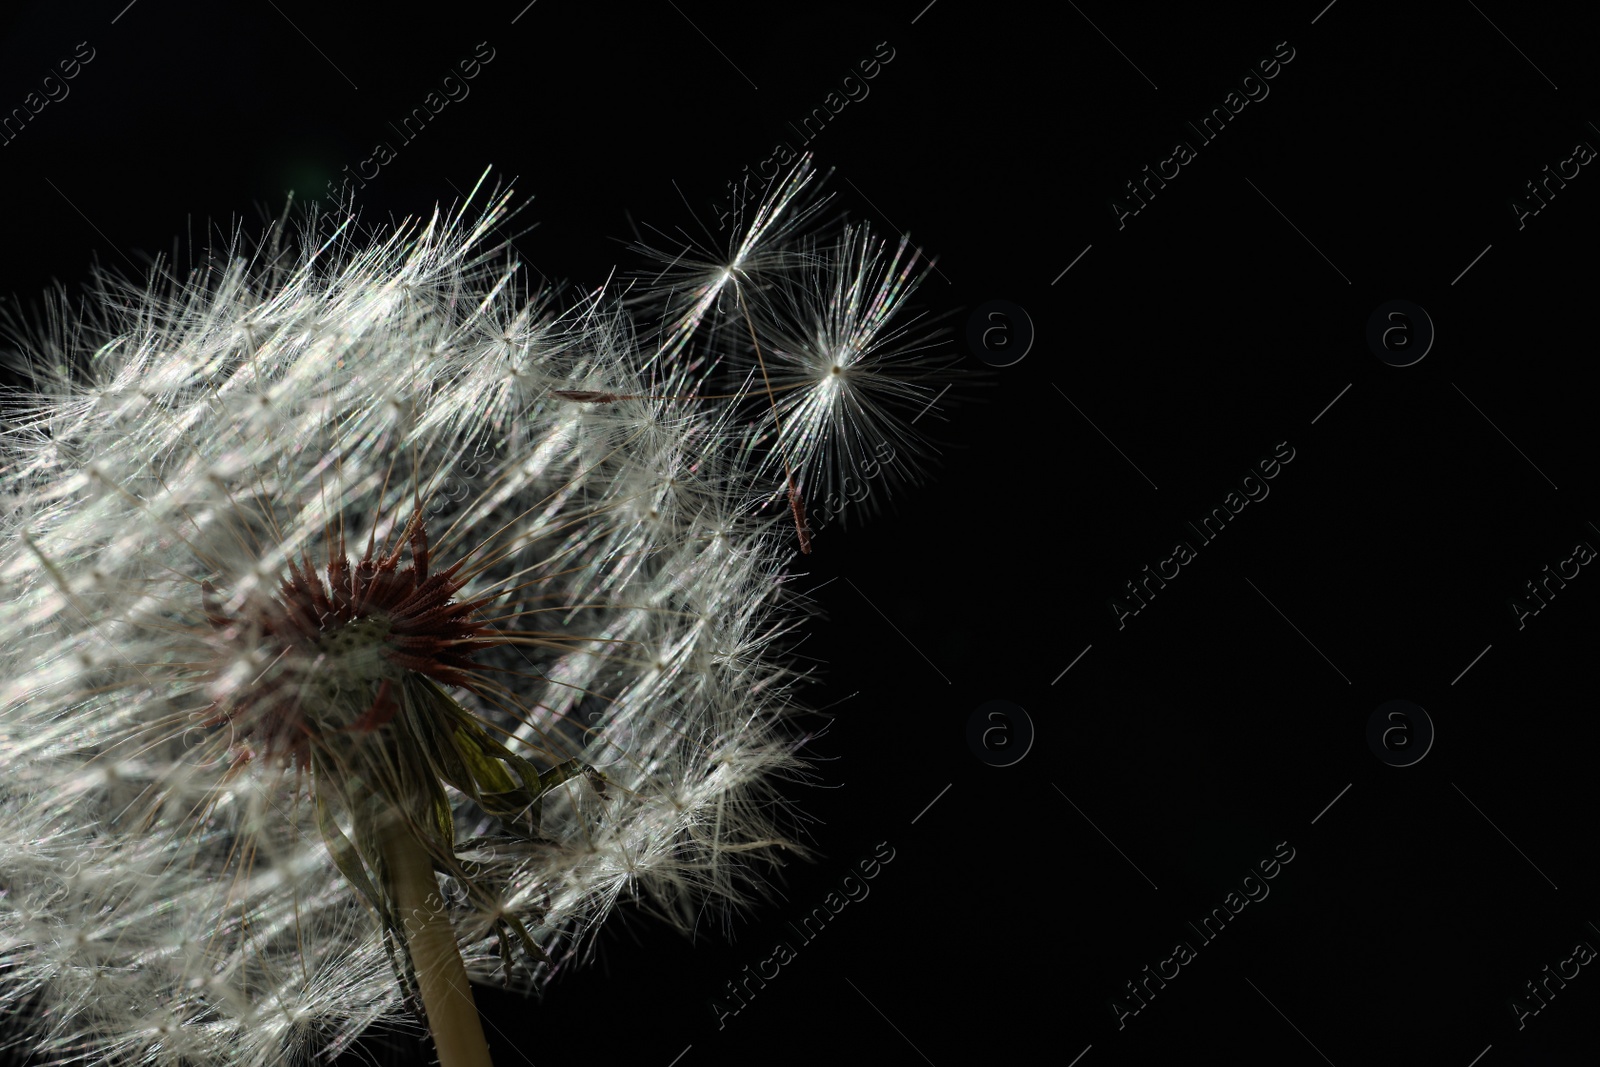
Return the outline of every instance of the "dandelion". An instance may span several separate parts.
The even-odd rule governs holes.
[[[255,247],[236,235],[223,256],[165,289],[99,277],[93,300],[19,336],[29,387],[4,397],[0,444],[0,1010],[27,1018],[27,1044],[48,1062],[267,1065],[340,1050],[368,1029],[424,1018],[442,1067],[490,1063],[470,980],[532,991],[589,952],[597,926],[625,901],[689,930],[708,904],[748,901],[762,886],[758,864],[801,853],[779,786],[806,773],[790,718],[803,677],[784,650],[805,612],[783,583],[796,532],[772,501],[775,454],[809,471],[887,424],[862,397],[904,397],[872,347],[916,279],[854,230],[832,261],[853,277],[807,303],[828,257],[795,242],[809,160],[764,203],[715,280],[688,287],[670,271],[626,306],[602,290],[559,312],[553,292],[530,290],[494,233],[514,215],[509,191],[456,209],[361,241],[356,218],[310,212],[296,240],[283,217]],[[857,345],[850,396],[832,417],[797,376],[804,339]],[[771,349],[770,391],[747,367]]]

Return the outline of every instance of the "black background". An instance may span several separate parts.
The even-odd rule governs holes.
[[[1587,165],[1520,228],[1511,200],[1599,133],[1588,11],[1569,5],[1310,3],[1169,6],[904,3],[863,14],[850,5],[504,3],[375,13],[295,0],[205,7],[23,4],[0,40],[0,108],[13,108],[86,39],[96,58],[1,151],[4,295],[28,302],[55,278],[76,285],[93,258],[140,267],[192,227],[278,212],[289,189],[305,200],[387,140],[399,151],[359,195],[368,220],[419,213],[460,196],[489,165],[533,199],[519,247],[537,271],[592,287],[622,264],[635,225],[698,231],[743,166],[755,167],[883,41],[895,57],[811,142],[839,209],[939,255],[918,304],[952,325],[949,353],[982,370],[963,339],[971,310],[994,298],[1025,307],[1037,334],[1023,360],[946,395],[924,421],[944,455],[940,473],[868,525],[823,531],[799,581],[828,611],[804,649],[827,665],[812,702],[834,719],[815,749],[830,789],[797,792],[825,858],[787,868],[782,899],[693,942],[645,922],[614,921],[593,966],[562,978],[537,1005],[480,989],[498,1063],[957,1062],[972,1054],[1096,1065],[1200,1058],[1239,1063],[1593,1064],[1600,976],[1587,966],[1520,1029],[1511,1002],[1582,941],[1600,947],[1593,656],[1600,582],[1586,567],[1520,628],[1507,601],[1600,532],[1591,438],[1593,247],[1600,181]],[[1364,339],[1372,310],[1398,298],[1426,308],[1438,337],[1421,363],[1388,366]],[[1437,737],[1420,763],[1393,768],[1367,746],[1368,716],[1392,698],[1425,707]],[[1024,707],[1036,737],[1015,766],[989,767],[967,742],[969,716],[990,699]],[[1281,441],[1295,457],[1210,545],[1185,532]],[[1210,145],[1187,129],[1282,41],[1294,56]],[[496,57],[410,144],[390,128],[483,40]],[[1295,857],[1213,944],[1189,930],[1283,842]],[[809,945],[789,930],[884,841],[895,858]],[[1181,138],[1198,156],[1120,227],[1111,201]],[[1109,601],[1185,538],[1198,556],[1122,626]],[[1113,1001],[1182,940],[1198,955],[1120,1030]],[[710,1004],[782,939],[799,954],[720,1027]],[[428,1053],[375,1039],[365,1053],[381,1063],[424,1063]]]

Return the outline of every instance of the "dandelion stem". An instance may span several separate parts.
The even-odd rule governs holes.
[[[453,929],[444,910],[431,862],[420,842],[402,820],[394,819],[380,831],[383,855],[398,912],[402,916],[409,951],[440,1067],[492,1067],[488,1046]]]

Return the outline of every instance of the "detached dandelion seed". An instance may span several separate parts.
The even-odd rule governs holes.
[[[770,292],[760,318],[769,331],[765,350],[782,433],[778,453],[789,458],[804,484],[818,494],[833,496],[850,476],[871,462],[870,450],[885,445],[898,457],[896,471],[901,481],[915,480],[926,472],[927,447],[910,422],[934,401],[946,384],[963,379],[948,352],[934,351],[931,329],[913,330],[915,320],[900,322],[903,305],[933,267],[903,237],[893,249],[862,226],[848,226],[837,240],[824,244],[809,242],[799,280]]]
[[[745,903],[762,890],[761,864],[802,853],[780,785],[807,775],[790,719],[803,678],[785,649],[804,616],[783,585],[804,500],[773,473],[787,448],[798,480],[884,429],[911,440],[873,401],[900,397],[883,344],[913,277],[855,230],[836,254],[800,242],[809,159],[762,204],[720,268],[674,266],[625,306],[602,289],[561,312],[555,292],[525,289],[517,263],[489,235],[512,217],[511,195],[476,187],[460,206],[360,243],[352,215],[309,212],[297,236],[286,212],[256,247],[239,239],[168,289],[100,276],[86,305],[63,304],[44,330],[13,328],[27,387],[0,397],[0,1012],[25,1018],[24,1043],[47,1063],[273,1066],[344,1049],[369,1029],[425,1023],[442,1067],[486,1066],[492,1050],[472,1004],[471,980],[532,992],[592,950],[594,930],[625,900],[688,930],[710,902]],[[857,344],[848,401],[823,402],[808,342]],[[746,369],[771,359],[770,390]]]

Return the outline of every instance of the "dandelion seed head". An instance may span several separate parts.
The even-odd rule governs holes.
[[[29,387],[0,397],[0,1008],[29,1014],[28,1041],[48,1063],[281,1064],[346,1047],[369,1028],[403,1024],[405,963],[364,828],[380,800],[425,844],[472,978],[533,991],[592,952],[595,932],[622,904],[692,930],[708,905],[754,900],[775,848],[794,848],[782,784],[806,773],[787,722],[803,677],[788,651],[803,610],[781,581],[793,551],[787,513],[771,508],[771,420],[747,374],[752,324],[772,357],[781,443],[807,472],[823,470],[922,388],[893,385],[894,316],[912,283],[909,260],[858,237],[829,253],[796,237],[815,210],[808,160],[759,205],[723,255],[683,256],[623,298],[605,286],[571,300],[532,285],[494,234],[513,212],[508,191],[369,235],[352,211],[309,212],[296,238],[286,216],[255,246],[238,234],[202,267],[169,284],[95,275],[90,299],[24,340]],[[837,355],[820,375],[813,348],[825,341]]]

